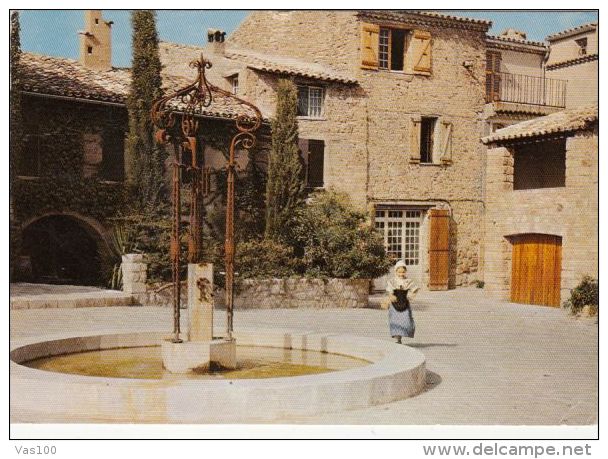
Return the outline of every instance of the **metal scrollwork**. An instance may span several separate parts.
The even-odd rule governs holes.
[[[241,113],[235,116],[236,134],[232,137],[227,165],[227,189],[225,254],[226,274],[227,338],[231,340],[233,329],[234,276],[234,208],[235,154],[237,149],[249,150],[256,145],[255,133],[262,124],[262,114],[256,106],[210,83],[207,79],[205,72],[213,66],[201,53],[200,59],[189,63],[189,66],[197,71],[197,79],[190,84],[158,99],[153,105],[151,112],[152,121],[157,128],[155,139],[159,144],[173,143],[174,149],[172,187],[173,216],[171,244],[174,320],[174,342],[180,342],[180,275],[181,259],[180,236],[181,214],[181,170],[189,170],[192,175],[191,187],[190,228],[188,247],[188,262],[193,263],[201,262],[201,233],[203,213],[203,196],[209,192],[209,178],[206,174],[208,169],[204,164],[204,156],[198,161],[198,145],[199,116],[204,114],[204,110],[213,104],[215,93],[236,101],[249,109],[249,114]],[[191,164],[182,164],[185,150],[191,153]],[[201,285],[197,285],[202,295]]]

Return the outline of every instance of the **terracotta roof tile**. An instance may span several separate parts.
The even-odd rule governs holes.
[[[357,80],[352,76],[341,74],[327,66],[320,64],[282,56],[268,55],[248,50],[228,49],[225,54],[227,58],[245,63],[248,67],[265,72],[286,74],[321,80],[338,82],[348,84],[356,84]]]
[[[576,27],[570,28],[554,34],[550,35],[546,37],[547,41],[553,41],[558,39],[565,38],[569,36],[588,31],[595,30],[597,27],[597,22],[593,22],[585,24]]]
[[[507,142],[513,140],[524,138],[536,137],[558,133],[586,129],[592,124],[598,120],[598,107],[596,105],[587,107],[566,110],[554,113],[549,115],[518,123],[499,130],[488,136],[481,139],[484,144]]]
[[[27,53],[22,53],[20,60],[23,74],[22,85],[24,91],[42,95],[59,96],[111,103],[125,104],[129,91],[131,76],[130,69],[93,70],[85,67],[75,60]],[[204,116],[227,118],[234,118],[240,113],[251,114],[248,107],[229,97],[214,93],[214,103],[199,113]],[[167,91],[176,90],[192,83],[196,76],[193,69],[191,78],[163,73],[163,88]],[[177,110],[181,109],[186,105],[179,101],[174,105]]]
[[[487,35],[487,39],[490,41],[497,41],[523,45],[539,47],[543,48],[545,50],[548,48],[546,44],[542,42],[532,41],[524,39],[518,39],[510,37],[501,36]]]

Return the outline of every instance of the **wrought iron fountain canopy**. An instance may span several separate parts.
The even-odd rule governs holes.
[[[188,238],[188,263],[201,263],[203,257],[201,244],[203,221],[203,197],[209,190],[209,176],[204,173],[205,155],[198,155],[198,140],[204,137],[204,133],[199,132],[199,118],[214,102],[214,96],[218,95],[232,99],[250,109],[249,113],[240,113],[235,118],[236,133],[231,139],[227,164],[226,230],[225,237],[225,287],[227,318],[227,339],[232,339],[233,325],[234,279],[234,256],[235,252],[234,229],[234,206],[235,152],[236,148],[250,150],[256,143],[255,133],[262,123],[262,115],[256,106],[212,84],[207,80],[205,71],[213,65],[201,54],[200,59],[190,63],[190,67],[197,70],[197,79],[190,84],[155,101],[151,111],[152,120],[157,129],[155,137],[159,144],[173,144],[172,181],[172,218],[171,249],[174,321],[174,342],[180,342],[180,325],[181,287],[180,272],[182,257],[180,244],[182,172],[189,171],[191,176],[190,185],[191,189],[190,222]],[[189,151],[190,160],[187,165],[184,161]]]

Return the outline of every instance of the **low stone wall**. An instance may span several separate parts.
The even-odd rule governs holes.
[[[235,307],[239,309],[305,308],[355,308],[368,307],[369,280],[363,279],[336,279],[286,278],[284,279],[250,279],[242,281],[236,288],[235,297]],[[220,291],[215,294],[215,306],[224,306],[224,292]]]
[[[305,308],[359,308],[368,306],[369,286],[369,281],[364,279],[330,279],[289,278],[285,279],[252,279],[246,280],[236,287],[235,296],[235,307],[239,309]],[[172,307],[172,288],[166,285],[158,292],[158,285],[148,285],[147,293],[133,294],[138,304]],[[215,290],[214,307],[225,308],[225,290]],[[187,291],[185,283],[182,283],[181,300],[182,307],[187,307]]]

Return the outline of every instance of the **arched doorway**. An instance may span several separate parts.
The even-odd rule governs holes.
[[[31,281],[37,283],[84,285],[99,285],[104,283],[101,277],[101,262],[100,251],[103,238],[91,227],[83,221],[68,215],[50,215],[38,219],[26,226],[23,232],[22,247],[21,253],[29,258],[31,266]]]

